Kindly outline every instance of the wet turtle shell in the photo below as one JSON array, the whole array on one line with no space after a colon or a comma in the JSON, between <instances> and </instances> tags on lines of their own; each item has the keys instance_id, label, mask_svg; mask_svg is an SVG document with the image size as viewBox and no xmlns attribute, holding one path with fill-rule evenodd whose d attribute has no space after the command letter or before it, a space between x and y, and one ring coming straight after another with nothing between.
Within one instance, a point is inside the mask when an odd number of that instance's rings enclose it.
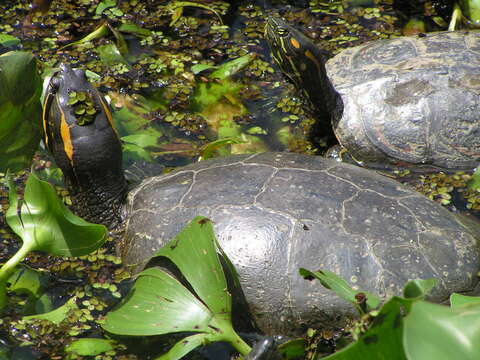
<instances>
[{"instance_id":1,"label":"wet turtle shell","mask_svg":"<svg viewBox=\"0 0 480 360\"><path fill-rule=\"evenodd\" d=\"M472 290L478 280L475 275L479 267L479 258L475 235L452 214L437 204L392 180L367 170L318 157L286 153L265 153L263 154L235 156L197 163L166 175L149 178L129 194L127 208L129 214L122 256L126 264L142 267L152 254L173 237L196 215L204 215L212 220L221 246L237 269L247 302L259 328L267 333L292 333L302 329L302 325L321 326L338 324L354 312L352 307L315 281L304 280L298 273L300 266L311 270L328 269L344 277L353 286L386 296L399 293L408 279L437 277L441 282L433 291L432 300L443 301L454 291L462 292Z\"/></svg>"},{"instance_id":2,"label":"wet turtle shell","mask_svg":"<svg viewBox=\"0 0 480 360\"><path fill-rule=\"evenodd\" d=\"M430 164L446 168L473 168L480 163L480 43L480 32L439 32L422 37L405 37L389 40L377 41L343 51L327 63L327 73L342 98L344 106L342 118L334 120L335 132L341 144L349 150L355 157L373 162L383 162L394 159L417 164Z\"/></svg>"},{"instance_id":3,"label":"wet turtle shell","mask_svg":"<svg viewBox=\"0 0 480 360\"><path fill-rule=\"evenodd\" d=\"M439 32L425 35L373 41L345 50L326 62L319 49L305 35L278 19L272 18L267 22L266 35L272 49L272 54L283 70L305 93L317 110L321 119L327 113L338 141L357 159L371 166L378 164L399 164L405 163L453 169L472 169L480 163L480 123L478 115L480 111L480 31Z\"/></svg>"}]
</instances>

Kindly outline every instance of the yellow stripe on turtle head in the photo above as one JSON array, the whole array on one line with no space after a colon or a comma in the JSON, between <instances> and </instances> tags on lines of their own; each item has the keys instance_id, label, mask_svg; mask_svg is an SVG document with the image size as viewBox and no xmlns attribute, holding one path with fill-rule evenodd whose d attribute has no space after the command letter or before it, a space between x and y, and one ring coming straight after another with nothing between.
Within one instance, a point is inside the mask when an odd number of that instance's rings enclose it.
<instances>
[{"instance_id":1,"label":"yellow stripe on turtle head","mask_svg":"<svg viewBox=\"0 0 480 360\"><path fill-rule=\"evenodd\" d=\"M71 163L72 163L73 157L73 146L71 138L70 129L70 127L66 121L65 113L64 112L61 107L57 103L59 111L60 111L61 115L60 129L60 133L62 140L63 145L63 149L70 162Z\"/></svg>"},{"instance_id":2,"label":"yellow stripe on turtle head","mask_svg":"<svg viewBox=\"0 0 480 360\"><path fill-rule=\"evenodd\" d=\"M48 94L45 99L43 109L42 116L42 120L44 132L44 140L45 144L47 147L48 149L48 145L47 126L47 118L48 114L51 104L52 99L51 98L52 94Z\"/></svg>"}]
</instances>

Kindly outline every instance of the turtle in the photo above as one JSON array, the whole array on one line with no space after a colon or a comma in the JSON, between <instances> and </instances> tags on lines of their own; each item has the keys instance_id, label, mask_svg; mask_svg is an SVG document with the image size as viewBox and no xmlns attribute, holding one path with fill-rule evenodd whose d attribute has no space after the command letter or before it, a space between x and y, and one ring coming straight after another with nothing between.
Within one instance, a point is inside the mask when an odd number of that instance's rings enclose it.
<instances>
[{"instance_id":1,"label":"turtle","mask_svg":"<svg viewBox=\"0 0 480 360\"><path fill-rule=\"evenodd\" d=\"M307 326L337 326L354 315L354 308L317 283L303 279L297 270L301 267L312 270L327 269L345 278L355 287L387 296L399 293L408 279L438 277L439 284L432 293L431 300L443 301L453 292L475 291L478 284L476 276L480 263L478 250L479 224L470 224L429 199L397 182L374 171L316 156L284 152L237 155L207 160L186 166L172 172L148 178L129 190L123 173L121 143L113 126L111 113L103 97L88 81L83 70L63 65L50 81L45 99L43 122L46 146L63 172L75 212L90 221L104 224L110 228L125 226L124 238L118 245L124 264L139 272L147 263L151 255L173 237L195 216L204 215L212 221L220 245L238 271L246 306L240 309L253 318L256 328L266 334L296 334ZM81 98L94 110L88 121L80 120L73 97Z\"/></svg>"},{"instance_id":2,"label":"turtle","mask_svg":"<svg viewBox=\"0 0 480 360\"><path fill-rule=\"evenodd\" d=\"M301 32L279 18L269 17L266 22L265 37L270 47L272 56L283 72L306 96L312 105L323 129L332 129L339 143L358 162L368 167L410 167L418 170L445 169L451 170L474 169L480 162L480 122L478 116L480 109L480 31L449 31L371 41L342 51L327 61L326 54Z\"/></svg>"}]
</instances>

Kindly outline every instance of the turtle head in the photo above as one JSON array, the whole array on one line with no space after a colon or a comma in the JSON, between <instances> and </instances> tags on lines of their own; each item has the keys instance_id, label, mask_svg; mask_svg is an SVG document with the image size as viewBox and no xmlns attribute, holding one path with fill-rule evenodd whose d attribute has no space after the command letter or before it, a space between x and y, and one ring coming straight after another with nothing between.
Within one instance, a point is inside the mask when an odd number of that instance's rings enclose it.
<instances>
[{"instance_id":1,"label":"turtle head","mask_svg":"<svg viewBox=\"0 0 480 360\"><path fill-rule=\"evenodd\" d=\"M282 71L309 100L317 111L317 116L321 117L328 118L336 105L336 99L338 96L327 76L324 54L311 40L299 31L278 18L269 17L267 20L265 28L265 37L270 47L272 56L275 61L280 67Z\"/></svg>"},{"instance_id":2,"label":"turtle head","mask_svg":"<svg viewBox=\"0 0 480 360\"><path fill-rule=\"evenodd\" d=\"M269 17L267 21L265 29L265 38L269 44L272 56L275 61L280 67L285 75L300 88L304 85L305 79L307 79L306 75L315 76L320 72L322 67L324 70L323 60L318 53L319 51L312 41L300 32L280 19Z\"/></svg>"},{"instance_id":3,"label":"turtle head","mask_svg":"<svg viewBox=\"0 0 480 360\"><path fill-rule=\"evenodd\" d=\"M104 98L88 81L84 71L79 69L73 69L66 65L61 65L60 70L52 76L46 89L43 113L44 141L64 175L66 185L71 195L74 210L81 216L92 222L99 223L112 227L117 225L122 217L121 213L126 193L126 183L122 168L122 153L121 144L113 125L111 112Z\"/></svg>"}]
</instances>

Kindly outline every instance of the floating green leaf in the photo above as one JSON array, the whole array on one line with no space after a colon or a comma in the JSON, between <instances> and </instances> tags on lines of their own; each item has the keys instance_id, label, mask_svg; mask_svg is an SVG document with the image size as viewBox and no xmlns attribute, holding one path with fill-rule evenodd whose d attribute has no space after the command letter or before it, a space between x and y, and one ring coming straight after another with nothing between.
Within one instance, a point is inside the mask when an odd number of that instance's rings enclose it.
<instances>
[{"instance_id":1,"label":"floating green leaf","mask_svg":"<svg viewBox=\"0 0 480 360\"><path fill-rule=\"evenodd\" d=\"M193 111L201 112L207 107L212 105L216 105L222 98L228 95L230 100L238 91L243 88L243 85L232 81L227 79L222 81L221 83L199 83L196 88L192 96L191 101ZM244 104L238 103L239 106L243 107Z\"/></svg>"},{"instance_id":2,"label":"floating green leaf","mask_svg":"<svg viewBox=\"0 0 480 360\"><path fill-rule=\"evenodd\" d=\"M242 103L236 99L236 95L243 85L230 79L230 77L240 71L254 59L254 55L246 55L227 62L217 67L218 68L207 77L210 79L217 79L208 83L200 82L198 83L191 98L192 110L202 113L206 108L215 106L222 100L226 100L236 108L238 113L246 113L246 109ZM218 114L218 109L214 110L210 109L213 113ZM202 115L206 117L211 117L207 114Z\"/></svg>"},{"instance_id":3,"label":"floating green leaf","mask_svg":"<svg viewBox=\"0 0 480 360\"><path fill-rule=\"evenodd\" d=\"M109 31L108 24L105 22L100 25L92 32L81 39L79 40L66 45L60 48L60 50L72 46L80 45L91 41L95 39L101 38L107 35Z\"/></svg>"},{"instance_id":4,"label":"floating green leaf","mask_svg":"<svg viewBox=\"0 0 480 360\"><path fill-rule=\"evenodd\" d=\"M147 148L154 147L158 145L158 139L162 136L161 132L157 129L153 128L148 128L148 129L139 131L132 135L128 135L121 138L123 145L123 149L126 154L126 158L135 160L142 159L148 162L153 162L154 160Z\"/></svg>"},{"instance_id":5,"label":"floating green leaf","mask_svg":"<svg viewBox=\"0 0 480 360\"><path fill-rule=\"evenodd\" d=\"M100 15L107 9L116 6L116 0L103 0L98 4L96 9L95 12L96 15Z\"/></svg>"},{"instance_id":6,"label":"floating green leaf","mask_svg":"<svg viewBox=\"0 0 480 360\"><path fill-rule=\"evenodd\" d=\"M13 47L20 44L21 42L21 40L11 35L7 34L0 33L0 45L1 45L8 48L9 47Z\"/></svg>"},{"instance_id":7,"label":"floating green leaf","mask_svg":"<svg viewBox=\"0 0 480 360\"><path fill-rule=\"evenodd\" d=\"M480 167L478 167L475 171L467 185L468 185L469 189L480 191Z\"/></svg>"},{"instance_id":8,"label":"floating green leaf","mask_svg":"<svg viewBox=\"0 0 480 360\"><path fill-rule=\"evenodd\" d=\"M83 338L74 341L65 348L66 353L82 356L87 356L89 357L98 355L115 349L115 342L111 340L95 338Z\"/></svg>"},{"instance_id":9,"label":"floating green leaf","mask_svg":"<svg viewBox=\"0 0 480 360\"><path fill-rule=\"evenodd\" d=\"M206 64L196 64L191 67L191 71L196 75L208 69L215 69L216 67L217 66Z\"/></svg>"},{"instance_id":10,"label":"floating green leaf","mask_svg":"<svg viewBox=\"0 0 480 360\"><path fill-rule=\"evenodd\" d=\"M66 303L52 311L28 316L24 316L23 319L27 320L32 319L43 319L51 321L53 323L58 324L62 322L67 317L68 313L72 310L78 309L76 304L76 300L74 297L69 299Z\"/></svg>"},{"instance_id":11,"label":"floating green leaf","mask_svg":"<svg viewBox=\"0 0 480 360\"><path fill-rule=\"evenodd\" d=\"M403 327L403 314L406 308L408 309L409 301L397 297L393 297L385 304L374 318L372 323L366 332L360 336L359 340L332 355L322 358L326 360L362 360L366 359L373 360L407 360L404 352L402 343ZM424 358L417 358L424 360Z\"/></svg>"},{"instance_id":12,"label":"floating green leaf","mask_svg":"<svg viewBox=\"0 0 480 360\"><path fill-rule=\"evenodd\" d=\"M50 298L44 294L50 278L47 272L33 269L23 265L16 268L14 273L9 278L7 282L9 291L28 296L26 302L22 310L22 314L28 314L46 312L51 310L52 306Z\"/></svg>"},{"instance_id":13,"label":"floating green leaf","mask_svg":"<svg viewBox=\"0 0 480 360\"><path fill-rule=\"evenodd\" d=\"M133 143L123 143L122 147L124 154L125 160L143 160L147 162L153 163L154 159L147 150Z\"/></svg>"},{"instance_id":14,"label":"floating green leaf","mask_svg":"<svg viewBox=\"0 0 480 360\"><path fill-rule=\"evenodd\" d=\"M139 27L137 24L131 23L123 23L118 27L118 31L128 33L135 34L144 37L151 36L153 32L149 30L144 28Z\"/></svg>"},{"instance_id":15,"label":"floating green leaf","mask_svg":"<svg viewBox=\"0 0 480 360\"><path fill-rule=\"evenodd\" d=\"M96 51L98 54L103 64L108 65L115 65L113 64L121 63L129 66L127 61L122 55L119 49L116 44L110 43L96 47Z\"/></svg>"},{"instance_id":16,"label":"floating green leaf","mask_svg":"<svg viewBox=\"0 0 480 360\"><path fill-rule=\"evenodd\" d=\"M409 359L434 360L449 360L453 359L472 360L480 359L480 304L473 305L452 309L448 307L421 301L413 304L410 312L404 321L404 343L405 351Z\"/></svg>"},{"instance_id":17,"label":"floating green leaf","mask_svg":"<svg viewBox=\"0 0 480 360\"><path fill-rule=\"evenodd\" d=\"M244 142L238 138L232 137L226 137L209 143L203 146L200 150L200 159L205 160L213 157L217 154L220 149L232 144L238 144Z\"/></svg>"},{"instance_id":18,"label":"floating green leaf","mask_svg":"<svg viewBox=\"0 0 480 360\"><path fill-rule=\"evenodd\" d=\"M172 19L170 23L170 26L172 26L179 20L183 13L183 8L186 7L193 7L202 8L208 10L212 12L217 16L220 21L221 24L223 24L222 18L221 17L216 10L211 7L208 6L200 3L195 2L183 1L174 1L168 5L168 7L172 12Z\"/></svg>"},{"instance_id":19,"label":"floating green leaf","mask_svg":"<svg viewBox=\"0 0 480 360\"><path fill-rule=\"evenodd\" d=\"M255 54L247 54L240 57L229 61L217 67L217 69L208 76L211 79L218 79L222 80L230 77L236 74L242 70L257 57Z\"/></svg>"},{"instance_id":20,"label":"floating green leaf","mask_svg":"<svg viewBox=\"0 0 480 360\"><path fill-rule=\"evenodd\" d=\"M159 135L158 133L152 132L150 131L146 131L142 133L138 133L131 135L125 136L121 138L122 141L127 143L134 144L143 148L145 148L151 146L156 146Z\"/></svg>"}]
</instances>

